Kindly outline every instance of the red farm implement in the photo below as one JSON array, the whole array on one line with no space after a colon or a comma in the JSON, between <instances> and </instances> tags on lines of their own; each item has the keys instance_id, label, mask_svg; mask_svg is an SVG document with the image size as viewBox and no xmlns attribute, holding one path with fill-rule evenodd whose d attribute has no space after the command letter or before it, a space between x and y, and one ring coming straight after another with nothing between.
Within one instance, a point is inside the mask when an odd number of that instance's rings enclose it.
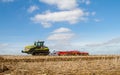
<instances>
[{"instance_id":1,"label":"red farm implement","mask_svg":"<svg viewBox=\"0 0 120 75\"><path fill-rule=\"evenodd\" d=\"M74 50L70 51L58 51L53 54L55 54L60 56L64 56L75 55L81 55L86 56L84 55L89 55L89 53L87 52L82 52Z\"/></svg>"}]
</instances>

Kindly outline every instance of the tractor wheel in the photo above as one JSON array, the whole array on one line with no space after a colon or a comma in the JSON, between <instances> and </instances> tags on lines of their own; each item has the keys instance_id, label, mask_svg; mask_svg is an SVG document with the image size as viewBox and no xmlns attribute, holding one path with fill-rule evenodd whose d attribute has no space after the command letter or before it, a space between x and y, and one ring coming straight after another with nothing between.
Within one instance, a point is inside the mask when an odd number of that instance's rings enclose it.
<instances>
[{"instance_id":1,"label":"tractor wheel","mask_svg":"<svg viewBox=\"0 0 120 75\"><path fill-rule=\"evenodd\" d=\"M33 52L32 55L37 55L37 53Z\"/></svg>"}]
</instances>

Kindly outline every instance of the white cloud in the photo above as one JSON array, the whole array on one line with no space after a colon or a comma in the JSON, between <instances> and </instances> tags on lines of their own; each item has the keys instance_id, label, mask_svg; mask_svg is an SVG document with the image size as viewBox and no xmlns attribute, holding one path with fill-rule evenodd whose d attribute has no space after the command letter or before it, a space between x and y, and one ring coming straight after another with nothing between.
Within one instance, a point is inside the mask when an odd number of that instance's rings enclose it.
<instances>
[{"instance_id":1,"label":"white cloud","mask_svg":"<svg viewBox=\"0 0 120 75\"><path fill-rule=\"evenodd\" d=\"M90 12L85 12L84 14L87 16L91 15L90 14Z\"/></svg>"},{"instance_id":2,"label":"white cloud","mask_svg":"<svg viewBox=\"0 0 120 75\"><path fill-rule=\"evenodd\" d=\"M42 24L45 28L47 24L47 27L49 27L53 24L51 23L58 22L67 22L71 24L74 24L78 22L78 21L82 21L86 20L85 17L87 15L83 14L86 13L82 11L84 10L79 9L76 9L68 11L52 12L48 12L43 14L38 14L31 18L31 19L33 22Z\"/></svg>"},{"instance_id":3,"label":"white cloud","mask_svg":"<svg viewBox=\"0 0 120 75\"><path fill-rule=\"evenodd\" d=\"M92 47L105 46L110 46L117 45L115 46L120 45L120 38L115 38L110 40L109 40L106 42L101 43L91 44L85 45L91 47Z\"/></svg>"},{"instance_id":4,"label":"white cloud","mask_svg":"<svg viewBox=\"0 0 120 75\"><path fill-rule=\"evenodd\" d=\"M102 20L95 18L97 19L94 19L95 22L100 22Z\"/></svg>"},{"instance_id":5,"label":"white cloud","mask_svg":"<svg viewBox=\"0 0 120 75\"><path fill-rule=\"evenodd\" d=\"M50 40L52 40L55 41L53 40L57 41L66 40L70 40L72 37L73 39L73 37L75 34L71 32L72 31L68 28L60 27L62 28L57 29L52 32L52 35L51 35L46 39Z\"/></svg>"},{"instance_id":6,"label":"white cloud","mask_svg":"<svg viewBox=\"0 0 120 75\"><path fill-rule=\"evenodd\" d=\"M79 2L84 3L87 5L91 4L91 1L89 0L82 0Z\"/></svg>"},{"instance_id":7,"label":"white cloud","mask_svg":"<svg viewBox=\"0 0 120 75\"><path fill-rule=\"evenodd\" d=\"M2 2L13 2L15 0L0 0Z\"/></svg>"},{"instance_id":8,"label":"white cloud","mask_svg":"<svg viewBox=\"0 0 120 75\"><path fill-rule=\"evenodd\" d=\"M38 6L34 5L33 5L29 7L27 11L30 13L34 12L34 11L39 9Z\"/></svg>"},{"instance_id":9,"label":"white cloud","mask_svg":"<svg viewBox=\"0 0 120 75\"><path fill-rule=\"evenodd\" d=\"M69 40L75 35L72 33L56 33L58 34L53 34L48 37L48 40L54 40L52 41L56 40L54 41L61 40Z\"/></svg>"},{"instance_id":10,"label":"white cloud","mask_svg":"<svg viewBox=\"0 0 120 75\"><path fill-rule=\"evenodd\" d=\"M8 46L8 44L6 43L1 43L0 45L0 49Z\"/></svg>"},{"instance_id":11,"label":"white cloud","mask_svg":"<svg viewBox=\"0 0 120 75\"><path fill-rule=\"evenodd\" d=\"M56 51L65 50L65 51L70 49L71 47L71 43L72 42L68 41L64 40L66 41L52 41L52 43L48 44L49 49L50 47L51 53L54 49Z\"/></svg>"},{"instance_id":12,"label":"white cloud","mask_svg":"<svg viewBox=\"0 0 120 75\"><path fill-rule=\"evenodd\" d=\"M27 45L27 43L20 42L22 43L18 42L20 43L0 43L0 55L22 55L24 53L21 53L21 49L22 50L25 48L23 47Z\"/></svg>"},{"instance_id":13,"label":"white cloud","mask_svg":"<svg viewBox=\"0 0 120 75\"><path fill-rule=\"evenodd\" d=\"M52 26L52 24L47 22L41 22L41 23L44 28L48 28Z\"/></svg>"},{"instance_id":14,"label":"white cloud","mask_svg":"<svg viewBox=\"0 0 120 75\"><path fill-rule=\"evenodd\" d=\"M71 48L72 46L76 49L79 49L81 51L85 51L90 52L88 53L95 55L93 54L97 54L104 55L102 54L106 55L109 54L107 55L112 54L112 55L116 54L120 54L120 38L113 38L115 39L107 40L109 41L99 43L95 42L85 42L87 43L83 42L74 42L71 44Z\"/></svg>"},{"instance_id":15,"label":"white cloud","mask_svg":"<svg viewBox=\"0 0 120 75\"><path fill-rule=\"evenodd\" d=\"M40 1L50 5L56 5L58 9L63 10L69 10L77 8L78 4L77 5L77 0L59 0L61 1L55 0L38 0Z\"/></svg>"},{"instance_id":16,"label":"white cloud","mask_svg":"<svg viewBox=\"0 0 120 75\"><path fill-rule=\"evenodd\" d=\"M62 33L68 32L72 31L68 28L61 27L61 28L54 30L53 33Z\"/></svg>"},{"instance_id":17,"label":"white cloud","mask_svg":"<svg viewBox=\"0 0 120 75\"><path fill-rule=\"evenodd\" d=\"M0 54L4 54L2 55L7 54L12 54L13 53L11 49L12 49L10 44L6 43L1 43L0 46Z\"/></svg>"},{"instance_id":18,"label":"white cloud","mask_svg":"<svg viewBox=\"0 0 120 75\"><path fill-rule=\"evenodd\" d=\"M57 8L61 11L51 12L50 11L48 8L49 11L46 11L42 13L38 14L34 15L36 16L31 17L31 20L35 23L41 24L44 28L48 28L52 26L52 24L58 22L56 23L63 22L68 22L69 24L73 24L83 21L87 21L88 18L86 17L88 17L90 13L88 12L83 11L83 9L80 9L78 6L78 1L76 0L59 0L61 1L55 0L38 0L41 2L45 3L49 5L53 5L57 6ZM82 4L83 3L89 4L90 2L90 0L81 0ZM91 13L94 14L96 13Z\"/></svg>"},{"instance_id":19,"label":"white cloud","mask_svg":"<svg viewBox=\"0 0 120 75\"><path fill-rule=\"evenodd\" d=\"M91 3L90 0L86 0L85 4L86 3L88 5Z\"/></svg>"},{"instance_id":20,"label":"white cloud","mask_svg":"<svg viewBox=\"0 0 120 75\"><path fill-rule=\"evenodd\" d=\"M96 55L94 54L105 55L110 55L108 54L113 55L120 54L120 46L103 46L99 47L85 47L86 50L91 54Z\"/></svg>"},{"instance_id":21,"label":"white cloud","mask_svg":"<svg viewBox=\"0 0 120 75\"><path fill-rule=\"evenodd\" d=\"M91 15L94 16L96 15L96 12L92 12Z\"/></svg>"},{"instance_id":22,"label":"white cloud","mask_svg":"<svg viewBox=\"0 0 120 75\"><path fill-rule=\"evenodd\" d=\"M54 30L50 36L48 36L47 40L50 41L51 41L52 45L50 43L49 47L52 49L58 50L62 50L63 49L64 50L69 48L71 44L71 40L75 37L75 34L70 30L72 29L66 28L60 27L62 28L59 28L55 30Z\"/></svg>"}]
</instances>

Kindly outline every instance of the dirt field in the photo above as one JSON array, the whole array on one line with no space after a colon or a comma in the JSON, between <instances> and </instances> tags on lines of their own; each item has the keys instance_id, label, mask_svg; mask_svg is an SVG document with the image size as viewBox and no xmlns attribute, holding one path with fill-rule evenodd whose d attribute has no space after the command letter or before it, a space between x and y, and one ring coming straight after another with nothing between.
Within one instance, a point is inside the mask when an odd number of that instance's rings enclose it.
<instances>
[{"instance_id":1,"label":"dirt field","mask_svg":"<svg viewBox=\"0 0 120 75\"><path fill-rule=\"evenodd\" d=\"M120 56L0 56L0 75L120 75Z\"/></svg>"}]
</instances>

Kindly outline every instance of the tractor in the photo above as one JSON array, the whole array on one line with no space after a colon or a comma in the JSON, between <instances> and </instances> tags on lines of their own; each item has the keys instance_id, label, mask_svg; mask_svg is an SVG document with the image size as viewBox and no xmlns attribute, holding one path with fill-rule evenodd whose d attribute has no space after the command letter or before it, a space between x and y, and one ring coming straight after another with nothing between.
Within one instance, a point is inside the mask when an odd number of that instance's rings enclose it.
<instances>
[{"instance_id":1,"label":"tractor","mask_svg":"<svg viewBox=\"0 0 120 75\"><path fill-rule=\"evenodd\" d=\"M38 41L33 43L35 44L33 45L26 46L24 50L22 50L22 53L25 53L35 55L49 55L50 51L49 53L49 48L48 47L44 45L44 41Z\"/></svg>"}]
</instances>

